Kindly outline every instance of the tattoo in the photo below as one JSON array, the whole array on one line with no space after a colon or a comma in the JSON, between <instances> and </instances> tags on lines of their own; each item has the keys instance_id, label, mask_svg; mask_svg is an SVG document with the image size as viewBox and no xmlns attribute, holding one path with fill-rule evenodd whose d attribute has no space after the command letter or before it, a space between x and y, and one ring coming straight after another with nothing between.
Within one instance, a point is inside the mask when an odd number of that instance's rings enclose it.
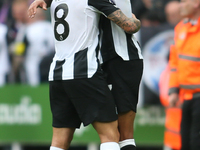
<instances>
[{"instance_id":1,"label":"tattoo","mask_svg":"<svg viewBox=\"0 0 200 150\"><path fill-rule=\"evenodd\" d=\"M124 13L120 10L116 10L116 11L112 13L108 16L106 17L111 20L119 26L128 33L132 34L133 33L137 32L140 28L141 24L139 20L136 18L129 18L123 14Z\"/></svg>"}]
</instances>

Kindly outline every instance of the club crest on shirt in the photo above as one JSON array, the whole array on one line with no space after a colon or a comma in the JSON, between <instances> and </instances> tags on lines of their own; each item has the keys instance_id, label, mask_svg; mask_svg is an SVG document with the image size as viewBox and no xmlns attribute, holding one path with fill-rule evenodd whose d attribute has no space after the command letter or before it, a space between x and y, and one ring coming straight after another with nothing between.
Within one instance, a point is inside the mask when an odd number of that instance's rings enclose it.
<instances>
[{"instance_id":1,"label":"club crest on shirt","mask_svg":"<svg viewBox=\"0 0 200 150\"><path fill-rule=\"evenodd\" d=\"M60 41L63 41L63 37L64 36L60 35Z\"/></svg>"}]
</instances>

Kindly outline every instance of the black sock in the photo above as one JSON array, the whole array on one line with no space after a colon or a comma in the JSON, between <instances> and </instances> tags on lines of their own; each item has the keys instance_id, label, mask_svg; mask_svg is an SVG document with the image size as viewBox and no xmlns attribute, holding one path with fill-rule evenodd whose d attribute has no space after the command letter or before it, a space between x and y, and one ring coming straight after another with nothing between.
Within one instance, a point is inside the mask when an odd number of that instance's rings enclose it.
<instances>
[{"instance_id":1,"label":"black sock","mask_svg":"<svg viewBox=\"0 0 200 150\"><path fill-rule=\"evenodd\" d=\"M121 147L120 150L136 150L136 146L132 145L128 145Z\"/></svg>"}]
</instances>

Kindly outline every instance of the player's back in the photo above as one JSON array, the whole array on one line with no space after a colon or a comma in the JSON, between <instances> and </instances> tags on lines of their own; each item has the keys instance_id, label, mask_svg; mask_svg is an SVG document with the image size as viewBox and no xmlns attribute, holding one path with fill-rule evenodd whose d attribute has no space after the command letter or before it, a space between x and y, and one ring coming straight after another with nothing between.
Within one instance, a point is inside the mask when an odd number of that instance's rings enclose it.
<instances>
[{"instance_id":1,"label":"player's back","mask_svg":"<svg viewBox=\"0 0 200 150\"><path fill-rule=\"evenodd\" d=\"M90 6L88 0L53 0L51 7L52 25L53 25L55 41L55 55L53 61L51 65L49 76L49 80L64 80L78 78L87 78L92 76L96 72L98 65L96 55L96 50L98 46L98 41L99 28L98 30L99 17L100 15L94 7ZM57 68L62 68L62 74L59 69L57 72Z\"/></svg>"},{"instance_id":2,"label":"player's back","mask_svg":"<svg viewBox=\"0 0 200 150\"><path fill-rule=\"evenodd\" d=\"M69 58L77 52L93 46L96 46L97 44L98 24L99 14L95 13L88 5L88 0L54 0L51 5L51 9L52 23L54 29L56 56L60 59Z\"/></svg>"}]
</instances>

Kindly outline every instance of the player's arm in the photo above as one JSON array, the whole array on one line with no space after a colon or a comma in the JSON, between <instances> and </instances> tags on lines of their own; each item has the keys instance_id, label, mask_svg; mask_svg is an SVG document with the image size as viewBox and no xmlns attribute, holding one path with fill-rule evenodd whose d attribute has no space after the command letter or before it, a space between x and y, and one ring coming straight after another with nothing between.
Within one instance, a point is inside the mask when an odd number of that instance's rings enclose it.
<instances>
[{"instance_id":1,"label":"player's arm","mask_svg":"<svg viewBox=\"0 0 200 150\"><path fill-rule=\"evenodd\" d=\"M132 14L132 18L129 18L119 9L115 11L114 12L107 16L107 18L111 20L119 26L126 32L132 34L132 33L136 33L140 28L141 27L141 23L140 20L137 19L134 14Z\"/></svg>"},{"instance_id":2,"label":"player's arm","mask_svg":"<svg viewBox=\"0 0 200 150\"><path fill-rule=\"evenodd\" d=\"M116 5L113 0L88 0L89 5L93 6L95 8L101 12L104 16L111 20L124 30L126 32L131 34L137 32L140 28L141 25L140 21L136 18L134 14L133 14L131 18L127 17Z\"/></svg>"},{"instance_id":3,"label":"player's arm","mask_svg":"<svg viewBox=\"0 0 200 150\"><path fill-rule=\"evenodd\" d=\"M29 7L28 11L28 15L30 18L34 18L35 15L37 11L37 8L41 8L45 10L47 10L48 7L50 7L52 0L35 0Z\"/></svg>"}]
</instances>

